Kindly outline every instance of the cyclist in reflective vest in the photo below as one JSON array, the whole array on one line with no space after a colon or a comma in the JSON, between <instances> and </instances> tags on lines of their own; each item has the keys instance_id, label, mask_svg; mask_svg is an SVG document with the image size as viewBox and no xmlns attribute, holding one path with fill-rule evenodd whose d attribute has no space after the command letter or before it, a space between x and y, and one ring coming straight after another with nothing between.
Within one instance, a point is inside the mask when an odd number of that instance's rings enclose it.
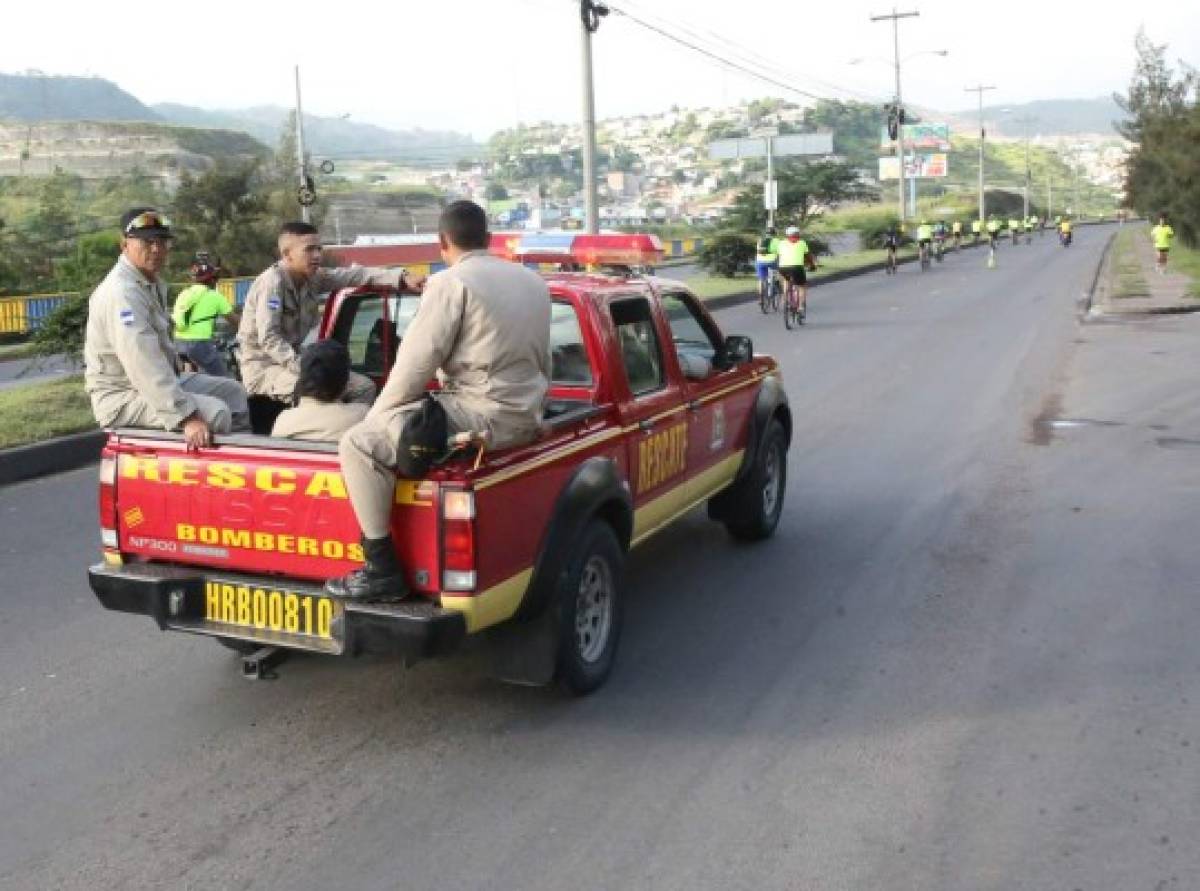
<instances>
[{"instance_id":1,"label":"cyclist in reflective vest","mask_svg":"<svg viewBox=\"0 0 1200 891\"><path fill-rule=\"evenodd\" d=\"M766 229L764 234L758 241L756 256L756 271L760 284L770 280L771 271L779 266L779 249L780 241L776 236L776 229L772 226Z\"/></svg>"},{"instance_id":2,"label":"cyclist in reflective vest","mask_svg":"<svg viewBox=\"0 0 1200 891\"><path fill-rule=\"evenodd\" d=\"M786 282L797 286L800 318L803 319L805 314L807 293L806 280L806 270L816 270L815 262L807 242L800 237L800 230L793 226L786 230L786 238L779 242L779 272Z\"/></svg>"},{"instance_id":3,"label":"cyclist in reflective vest","mask_svg":"<svg viewBox=\"0 0 1200 891\"><path fill-rule=\"evenodd\" d=\"M235 326L239 320L229 299L214 288L218 275L217 270L207 259L199 258L191 266L190 274L194 284L182 291L176 299L172 312L175 328L175 338L179 354L189 360L203 373L219 377L230 377L229 370L214 341L214 329L217 318L228 315Z\"/></svg>"}]
</instances>

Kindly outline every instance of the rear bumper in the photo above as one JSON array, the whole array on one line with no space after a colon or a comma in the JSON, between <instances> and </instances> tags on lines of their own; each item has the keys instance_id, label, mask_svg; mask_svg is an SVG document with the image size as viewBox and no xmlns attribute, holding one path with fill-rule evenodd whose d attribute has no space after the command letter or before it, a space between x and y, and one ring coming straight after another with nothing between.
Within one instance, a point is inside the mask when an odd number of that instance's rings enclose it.
<instances>
[{"instance_id":1,"label":"rear bumper","mask_svg":"<svg viewBox=\"0 0 1200 891\"><path fill-rule=\"evenodd\" d=\"M399 655L411 660L450 653L460 645L467 631L464 614L420 599L393 604L345 602L329 639L209 621L205 616L205 587L212 578L193 568L155 564L120 566L97 564L88 570L90 586L103 606L111 610L149 616L163 629L241 640L332 655ZM222 574L220 581L270 587L285 584L289 591L316 596L321 594L319 586L257 577Z\"/></svg>"}]
</instances>

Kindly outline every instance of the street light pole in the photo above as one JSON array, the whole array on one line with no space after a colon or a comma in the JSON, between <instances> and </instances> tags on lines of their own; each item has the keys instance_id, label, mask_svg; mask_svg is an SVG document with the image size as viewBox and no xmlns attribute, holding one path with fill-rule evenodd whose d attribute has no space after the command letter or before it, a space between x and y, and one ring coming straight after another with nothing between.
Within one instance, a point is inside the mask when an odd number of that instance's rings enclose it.
<instances>
[{"instance_id":1,"label":"street light pole","mask_svg":"<svg viewBox=\"0 0 1200 891\"><path fill-rule=\"evenodd\" d=\"M299 66L295 65L296 119L296 140L300 190L302 192L308 189L308 179L306 167L306 158L305 154ZM301 207L302 220L307 223L311 222L311 212L308 204L302 202Z\"/></svg>"},{"instance_id":2,"label":"street light pole","mask_svg":"<svg viewBox=\"0 0 1200 891\"><path fill-rule=\"evenodd\" d=\"M906 217L905 180L903 132L903 110L901 87L901 63L898 44L898 20L902 18L919 17L919 11L899 13L894 6L892 13L869 17L872 22L891 20L893 25L896 109L897 126L896 141L898 165L898 206L900 223L903 224Z\"/></svg>"},{"instance_id":3,"label":"street light pole","mask_svg":"<svg viewBox=\"0 0 1200 891\"><path fill-rule=\"evenodd\" d=\"M1029 216L1029 192L1031 184L1029 131L1029 124L1036 122L1037 118L1030 116L1022 116L1015 121L1022 125L1025 157L1025 179L1023 193L1023 201L1024 215L1023 219L1028 220Z\"/></svg>"},{"instance_id":4,"label":"street light pole","mask_svg":"<svg viewBox=\"0 0 1200 891\"><path fill-rule=\"evenodd\" d=\"M595 140L595 119L591 43L591 36L598 28L602 17L608 14L608 8L601 3L590 0L580 0L581 36L583 87L583 136L582 143L585 208L585 231L590 234L598 233L599 224L595 164L596 145Z\"/></svg>"},{"instance_id":5,"label":"street light pole","mask_svg":"<svg viewBox=\"0 0 1200 891\"><path fill-rule=\"evenodd\" d=\"M983 117L983 93L988 90L995 90L995 86L977 85L979 86L964 88L968 92L977 92L979 104L979 118L980 132L979 155L978 161L979 167L978 185L979 195L978 200L979 208L978 213L981 226L986 222L985 180L984 171L984 144L986 136Z\"/></svg>"}]
</instances>

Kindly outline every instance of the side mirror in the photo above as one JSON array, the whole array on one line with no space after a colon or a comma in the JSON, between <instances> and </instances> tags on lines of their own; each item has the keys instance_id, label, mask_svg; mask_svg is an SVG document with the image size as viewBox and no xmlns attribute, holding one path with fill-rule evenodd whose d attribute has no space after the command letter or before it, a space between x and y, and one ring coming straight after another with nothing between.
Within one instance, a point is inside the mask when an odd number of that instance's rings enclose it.
<instances>
[{"instance_id":1,"label":"side mirror","mask_svg":"<svg viewBox=\"0 0 1200 891\"><path fill-rule=\"evenodd\" d=\"M723 350L725 362L731 365L743 364L753 360L753 345L750 337L741 335L728 335L725 340Z\"/></svg>"}]
</instances>

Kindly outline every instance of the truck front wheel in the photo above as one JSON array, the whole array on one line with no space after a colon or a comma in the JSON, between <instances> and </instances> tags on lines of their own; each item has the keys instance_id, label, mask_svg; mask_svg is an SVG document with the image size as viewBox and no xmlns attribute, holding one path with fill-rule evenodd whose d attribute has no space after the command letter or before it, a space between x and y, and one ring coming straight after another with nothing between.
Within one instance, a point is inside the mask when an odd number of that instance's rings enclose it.
<instances>
[{"instance_id":1,"label":"truck front wheel","mask_svg":"<svg viewBox=\"0 0 1200 891\"><path fill-rule=\"evenodd\" d=\"M728 530L733 537L743 540L760 540L772 536L777 526L781 515L786 486L787 436L779 420L772 419L767 427L754 464L747 476L732 489L718 497L727 499L723 519Z\"/></svg>"},{"instance_id":2,"label":"truck front wheel","mask_svg":"<svg viewBox=\"0 0 1200 891\"><path fill-rule=\"evenodd\" d=\"M586 527L577 542L556 590L555 605L559 638L556 676L560 686L573 695L584 695L600 687L607 678L614 664L623 616L624 554L612 529L607 523L595 521Z\"/></svg>"}]
</instances>

